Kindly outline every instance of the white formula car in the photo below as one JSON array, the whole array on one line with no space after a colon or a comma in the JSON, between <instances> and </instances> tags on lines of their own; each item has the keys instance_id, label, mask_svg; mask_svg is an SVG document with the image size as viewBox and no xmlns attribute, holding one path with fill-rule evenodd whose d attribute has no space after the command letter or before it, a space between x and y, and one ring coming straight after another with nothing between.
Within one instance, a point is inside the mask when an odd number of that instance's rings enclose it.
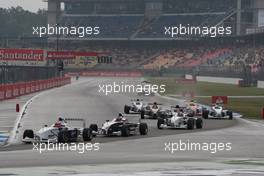
<instances>
[{"instance_id":1,"label":"white formula car","mask_svg":"<svg viewBox=\"0 0 264 176\"><path fill-rule=\"evenodd\" d=\"M188 101L190 102L186 102L186 106L184 106L188 109L192 110L195 117L196 116L202 116L202 106L201 106L193 101Z\"/></svg>"},{"instance_id":2,"label":"white formula car","mask_svg":"<svg viewBox=\"0 0 264 176\"><path fill-rule=\"evenodd\" d=\"M200 118L193 117L189 117L186 113L182 112L177 112L169 111L169 109L166 113L166 116L162 118L158 118L157 124L157 128L159 129L168 128L178 128L191 130L195 128L199 129L203 128L203 120Z\"/></svg>"},{"instance_id":3,"label":"white formula car","mask_svg":"<svg viewBox=\"0 0 264 176\"><path fill-rule=\"evenodd\" d=\"M142 122L136 123L134 123L128 122L126 118L122 117L117 117L119 118L115 118L111 121L107 120L107 121L103 123L102 128L98 128L97 124L92 124L91 123L90 128L92 131L93 137L98 136L118 136L127 137L133 135L147 135L148 131L148 127L146 123L140 123Z\"/></svg>"},{"instance_id":4,"label":"white formula car","mask_svg":"<svg viewBox=\"0 0 264 176\"><path fill-rule=\"evenodd\" d=\"M50 126L45 125L45 126L35 133L32 129L26 129L23 134L23 137L22 142L27 143L31 143L35 142L46 143L48 142L53 143L65 143L69 142L86 141L91 141L92 139L92 132L90 128L85 128L85 123L84 119L64 119L62 123L58 123L58 122ZM67 121L79 121L83 122L83 127L81 128L77 128L69 127L67 123Z\"/></svg>"},{"instance_id":5,"label":"white formula car","mask_svg":"<svg viewBox=\"0 0 264 176\"><path fill-rule=\"evenodd\" d=\"M157 104L155 101L153 104L149 104L141 110L140 117L141 115L141 119L145 119L145 116L147 116L152 119L158 119L158 117L160 117L163 112L162 113L162 108L158 105L162 105L161 104Z\"/></svg>"},{"instance_id":6,"label":"white formula car","mask_svg":"<svg viewBox=\"0 0 264 176\"><path fill-rule=\"evenodd\" d=\"M211 118L218 119L227 119L232 120L233 118L233 112L229 110L224 109L224 107L219 105L214 105L208 110L209 109L204 109L202 112L202 117L205 119Z\"/></svg>"},{"instance_id":7,"label":"white formula car","mask_svg":"<svg viewBox=\"0 0 264 176\"><path fill-rule=\"evenodd\" d=\"M141 99L137 99L135 100L131 100L131 106L127 105L124 106L124 113L126 114L130 114L131 112L134 113L140 113L144 106L145 106L142 99L140 100Z\"/></svg>"}]
</instances>

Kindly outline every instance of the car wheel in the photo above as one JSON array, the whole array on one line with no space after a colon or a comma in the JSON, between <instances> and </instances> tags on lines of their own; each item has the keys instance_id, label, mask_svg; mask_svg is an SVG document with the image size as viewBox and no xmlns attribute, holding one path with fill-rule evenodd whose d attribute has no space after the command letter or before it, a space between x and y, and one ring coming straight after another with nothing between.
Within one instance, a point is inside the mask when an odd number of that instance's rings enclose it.
<instances>
[{"instance_id":1,"label":"car wheel","mask_svg":"<svg viewBox=\"0 0 264 176\"><path fill-rule=\"evenodd\" d=\"M28 129L24 131L23 135L23 139L27 137L30 138L34 138L34 134L33 130L29 129Z\"/></svg>"},{"instance_id":2,"label":"car wheel","mask_svg":"<svg viewBox=\"0 0 264 176\"><path fill-rule=\"evenodd\" d=\"M141 119L145 119L145 113L143 109L140 114L141 114Z\"/></svg>"},{"instance_id":3,"label":"car wheel","mask_svg":"<svg viewBox=\"0 0 264 176\"><path fill-rule=\"evenodd\" d=\"M58 137L58 142L61 143L65 143L69 142L69 134L68 130L61 130L60 132L59 130Z\"/></svg>"},{"instance_id":4,"label":"car wheel","mask_svg":"<svg viewBox=\"0 0 264 176\"><path fill-rule=\"evenodd\" d=\"M200 118L199 117L196 121L196 128L198 129L202 129L203 127L203 120Z\"/></svg>"},{"instance_id":5,"label":"car wheel","mask_svg":"<svg viewBox=\"0 0 264 176\"><path fill-rule=\"evenodd\" d=\"M208 119L209 113L209 111L207 110L203 110L202 112L202 116L204 119Z\"/></svg>"},{"instance_id":6,"label":"car wheel","mask_svg":"<svg viewBox=\"0 0 264 176\"><path fill-rule=\"evenodd\" d=\"M129 126L127 125L123 125L121 129L121 136L124 137L128 137L129 135Z\"/></svg>"},{"instance_id":7,"label":"car wheel","mask_svg":"<svg viewBox=\"0 0 264 176\"><path fill-rule=\"evenodd\" d=\"M193 130L194 128L194 119L193 118L189 118L187 121L187 129L189 130Z\"/></svg>"},{"instance_id":8,"label":"car wheel","mask_svg":"<svg viewBox=\"0 0 264 176\"><path fill-rule=\"evenodd\" d=\"M93 137L92 132L93 131L89 128L84 128L83 131L83 135L82 133L83 137L83 140L86 141L91 141Z\"/></svg>"},{"instance_id":9,"label":"car wheel","mask_svg":"<svg viewBox=\"0 0 264 176\"><path fill-rule=\"evenodd\" d=\"M148 127L146 123L140 123L139 128L140 135L147 135L148 131Z\"/></svg>"},{"instance_id":10,"label":"car wheel","mask_svg":"<svg viewBox=\"0 0 264 176\"><path fill-rule=\"evenodd\" d=\"M161 118L159 118L157 122L157 128L159 129L163 129L162 126L164 124L164 120Z\"/></svg>"},{"instance_id":11,"label":"car wheel","mask_svg":"<svg viewBox=\"0 0 264 176\"><path fill-rule=\"evenodd\" d=\"M34 138L34 134L33 130L29 129L28 129L24 131L23 135L23 139L25 139L27 137L33 139ZM26 144L30 144L32 142L25 142Z\"/></svg>"},{"instance_id":12,"label":"car wheel","mask_svg":"<svg viewBox=\"0 0 264 176\"><path fill-rule=\"evenodd\" d=\"M124 112L125 114L129 114L130 108L129 106L125 105L124 108Z\"/></svg>"},{"instance_id":13,"label":"car wheel","mask_svg":"<svg viewBox=\"0 0 264 176\"><path fill-rule=\"evenodd\" d=\"M229 120L232 120L233 118L233 112L232 111L228 111L227 114L229 116Z\"/></svg>"},{"instance_id":14,"label":"car wheel","mask_svg":"<svg viewBox=\"0 0 264 176\"><path fill-rule=\"evenodd\" d=\"M91 124L89 127L92 132L95 131L93 132L98 132L98 128L97 124ZM92 133L93 137L97 137L95 136L97 135Z\"/></svg>"}]
</instances>

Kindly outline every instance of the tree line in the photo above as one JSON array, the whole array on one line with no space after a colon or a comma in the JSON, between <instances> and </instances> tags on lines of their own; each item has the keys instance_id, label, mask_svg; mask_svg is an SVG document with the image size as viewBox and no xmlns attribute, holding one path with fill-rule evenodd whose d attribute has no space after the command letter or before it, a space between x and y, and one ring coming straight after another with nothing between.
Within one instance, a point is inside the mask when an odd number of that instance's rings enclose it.
<instances>
[{"instance_id":1,"label":"tree line","mask_svg":"<svg viewBox=\"0 0 264 176\"><path fill-rule=\"evenodd\" d=\"M0 8L0 23L1 21L0 28L0 38L11 38L28 37L32 36L32 31L33 33L32 27L35 26L42 26L47 24L47 11L45 10L39 9L36 13L25 10L22 7L18 6L19 7L14 7L6 9L7 8Z\"/></svg>"}]
</instances>

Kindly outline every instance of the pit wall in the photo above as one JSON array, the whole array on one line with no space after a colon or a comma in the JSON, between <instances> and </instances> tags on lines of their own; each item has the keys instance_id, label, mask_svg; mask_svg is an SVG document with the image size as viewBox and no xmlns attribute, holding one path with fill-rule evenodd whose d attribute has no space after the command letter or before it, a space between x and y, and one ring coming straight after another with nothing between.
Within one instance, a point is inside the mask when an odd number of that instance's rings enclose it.
<instances>
[{"instance_id":1,"label":"pit wall","mask_svg":"<svg viewBox=\"0 0 264 176\"><path fill-rule=\"evenodd\" d=\"M0 101L1 101L8 99L12 99L21 96L37 92L44 90L49 89L56 87L65 86L63 85L70 84L71 82L71 78L69 77L57 77L59 78L55 78L44 80L40 80L27 82L23 82L8 84L1 84L0 87Z\"/></svg>"}]
</instances>

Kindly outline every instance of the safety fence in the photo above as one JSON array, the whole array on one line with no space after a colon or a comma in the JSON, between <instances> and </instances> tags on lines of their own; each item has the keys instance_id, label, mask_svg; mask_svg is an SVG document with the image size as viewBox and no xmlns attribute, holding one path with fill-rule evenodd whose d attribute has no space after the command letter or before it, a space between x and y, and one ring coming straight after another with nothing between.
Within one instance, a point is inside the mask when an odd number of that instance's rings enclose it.
<instances>
[{"instance_id":1,"label":"safety fence","mask_svg":"<svg viewBox=\"0 0 264 176\"><path fill-rule=\"evenodd\" d=\"M15 98L20 96L29 94L52 88L57 87L72 83L71 82L71 78L69 77L56 77L58 78L53 78L49 79L32 81L28 82L22 82L7 84L0 84L0 101L3 100Z\"/></svg>"},{"instance_id":2,"label":"safety fence","mask_svg":"<svg viewBox=\"0 0 264 176\"><path fill-rule=\"evenodd\" d=\"M1 65L0 63L0 84L4 84L20 82L25 82L39 80L45 80L50 79L56 77L57 69L56 67L46 66L21 66L5 65Z\"/></svg>"}]
</instances>

